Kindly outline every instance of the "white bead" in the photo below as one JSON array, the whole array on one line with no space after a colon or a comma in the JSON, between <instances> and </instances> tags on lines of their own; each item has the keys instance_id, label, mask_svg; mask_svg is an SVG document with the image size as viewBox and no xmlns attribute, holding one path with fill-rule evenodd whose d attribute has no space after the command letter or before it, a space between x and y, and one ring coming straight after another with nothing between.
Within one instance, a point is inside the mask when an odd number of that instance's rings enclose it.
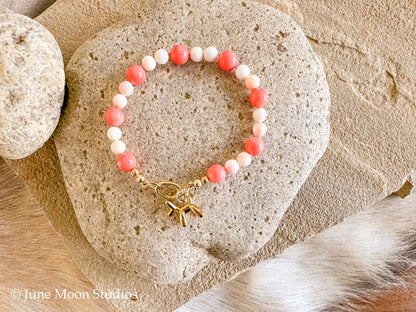
<instances>
[{"instance_id":1,"label":"white bead","mask_svg":"<svg viewBox=\"0 0 416 312\"><path fill-rule=\"evenodd\" d=\"M216 59L218 55L218 50L214 47L211 46L211 47L206 48L204 52L204 59L209 62L214 62Z\"/></svg>"},{"instance_id":2,"label":"white bead","mask_svg":"<svg viewBox=\"0 0 416 312\"><path fill-rule=\"evenodd\" d=\"M239 164L236 160L232 159L226 161L224 167L227 173L232 174L236 173L239 169Z\"/></svg>"},{"instance_id":3,"label":"white bead","mask_svg":"<svg viewBox=\"0 0 416 312\"><path fill-rule=\"evenodd\" d=\"M111 151L115 154L120 154L124 152L125 152L126 148L125 143L120 140L116 140L112 142L111 147Z\"/></svg>"},{"instance_id":4,"label":"white bead","mask_svg":"<svg viewBox=\"0 0 416 312\"><path fill-rule=\"evenodd\" d=\"M129 96L133 94L134 90L134 86L128 81L122 81L124 82L120 83L119 88L120 93L125 96Z\"/></svg>"},{"instance_id":5,"label":"white bead","mask_svg":"<svg viewBox=\"0 0 416 312\"><path fill-rule=\"evenodd\" d=\"M250 75L246 78L245 83L245 85L247 88L252 90L253 89L258 88L260 84L260 80L258 76L254 75Z\"/></svg>"},{"instance_id":6,"label":"white bead","mask_svg":"<svg viewBox=\"0 0 416 312\"><path fill-rule=\"evenodd\" d=\"M248 66L243 64L242 64L237 67L235 72L236 76L239 80L245 80L250 74L250 70Z\"/></svg>"},{"instance_id":7,"label":"white bead","mask_svg":"<svg viewBox=\"0 0 416 312\"><path fill-rule=\"evenodd\" d=\"M190 57L192 61L197 62L201 62L203 58L203 52L202 48L198 47L193 47L190 52Z\"/></svg>"},{"instance_id":8,"label":"white bead","mask_svg":"<svg viewBox=\"0 0 416 312\"><path fill-rule=\"evenodd\" d=\"M254 124L253 129L253 134L257 137L261 137L265 135L267 131L267 127L264 123L258 122Z\"/></svg>"},{"instance_id":9,"label":"white bead","mask_svg":"<svg viewBox=\"0 0 416 312\"><path fill-rule=\"evenodd\" d=\"M258 108L253 111L253 117L254 121L259 122L264 122L266 120L267 116L267 111L263 108Z\"/></svg>"},{"instance_id":10,"label":"white bead","mask_svg":"<svg viewBox=\"0 0 416 312\"><path fill-rule=\"evenodd\" d=\"M155 60L152 56L148 55L149 56L145 56L142 60L142 66L146 71L150 71L154 70L156 66L156 62Z\"/></svg>"},{"instance_id":11,"label":"white bead","mask_svg":"<svg viewBox=\"0 0 416 312\"><path fill-rule=\"evenodd\" d=\"M252 157L251 155L246 152L241 152L237 157L237 161L240 166L242 167L246 167L247 166L251 163Z\"/></svg>"},{"instance_id":12,"label":"white bead","mask_svg":"<svg viewBox=\"0 0 416 312\"><path fill-rule=\"evenodd\" d=\"M121 139L122 135L120 128L116 127L110 127L107 132L107 135L109 139L113 141Z\"/></svg>"},{"instance_id":13,"label":"white bead","mask_svg":"<svg viewBox=\"0 0 416 312\"><path fill-rule=\"evenodd\" d=\"M157 63L162 65L167 63L169 60L169 55L167 51L163 49L160 49L155 52L155 57L154 57Z\"/></svg>"},{"instance_id":14,"label":"white bead","mask_svg":"<svg viewBox=\"0 0 416 312\"><path fill-rule=\"evenodd\" d=\"M121 94L116 94L113 98L112 102L114 106L119 108L122 109L127 105L127 99L125 95Z\"/></svg>"}]
</instances>

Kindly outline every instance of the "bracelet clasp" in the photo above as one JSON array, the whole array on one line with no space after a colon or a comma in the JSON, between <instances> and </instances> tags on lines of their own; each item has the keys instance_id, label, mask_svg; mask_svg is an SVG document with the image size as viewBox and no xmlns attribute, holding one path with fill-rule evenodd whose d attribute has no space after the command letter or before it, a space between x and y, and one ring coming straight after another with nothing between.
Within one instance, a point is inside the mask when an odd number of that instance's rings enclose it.
<instances>
[{"instance_id":1,"label":"bracelet clasp","mask_svg":"<svg viewBox=\"0 0 416 312\"><path fill-rule=\"evenodd\" d=\"M172 216L173 214L177 214L181 225L186 227L187 223L185 213L192 211L194 215L201 217L203 212L201 208L197 206L193 203L193 198L195 190L208 182L207 176L185 184L180 184L170 181L155 182L146 180L139 172L140 171L136 168L131 171L131 175L141 184L143 188L151 188L156 194L165 199L166 199L165 204L169 209L168 216Z\"/></svg>"}]
</instances>

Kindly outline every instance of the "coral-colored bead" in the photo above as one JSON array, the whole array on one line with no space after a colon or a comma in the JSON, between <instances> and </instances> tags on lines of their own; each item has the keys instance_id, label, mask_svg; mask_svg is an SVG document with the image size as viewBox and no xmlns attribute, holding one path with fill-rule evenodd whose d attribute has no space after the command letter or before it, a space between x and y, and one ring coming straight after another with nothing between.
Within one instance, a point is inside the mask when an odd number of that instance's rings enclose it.
<instances>
[{"instance_id":1,"label":"coral-colored bead","mask_svg":"<svg viewBox=\"0 0 416 312\"><path fill-rule=\"evenodd\" d=\"M223 52L219 55L218 62L220 68L225 71L230 71L237 67L238 62L238 58L236 54L232 51L228 50Z\"/></svg>"},{"instance_id":2,"label":"coral-colored bead","mask_svg":"<svg viewBox=\"0 0 416 312\"><path fill-rule=\"evenodd\" d=\"M269 99L269 97L268 93L265 89L259 88L255 88L251 93L249 99L250 99L250 103L255 107L260 108L266 105Z\"/></svg>"},{"instance_id":3,"label":"coral-colored bead","mask_svg":"<svg viewBox=\"0 0 416 312\"><path fill-rule=\"evenodd\" d=\"M119 169L123 171L128 172L132 171L136 166L136 158L132 154L128 152L124 152L117 157L117 165L119 168Z\"/></svg>"},{"instance_id":4,"label":"coral-colored bead","mask_svg":"<svg viewBox=\"0 0 416 312\"><path fill-rule=\"evenodd\" d=\"M110 107L105 113L104 117L105 117L106 122L110 125L114 127L120 126L124 121L124 114L122 110L118 108L114 107Z\"/></svg>"},{"instance_id":5,"label":"coral-colored bead","mask_svg":"<svg viewBox=\"0 0 416 312\"><path fill-rule=\"evenodd\" d=\"M189 56L189 52L186 46L179 44L180 45L175 45L172 49L169 54L173 62L178 65L182 65L186 63L188 60Z\"/></svg>"},{"instance_id":6,"label":"coral-colored bead","mask_svg":"<svg viewBox=\"0 0 416 312\"><path fill-rule=\"evenodd\" d=\"M207 177L209 181L215 183L219 183L223 181L225 179L226 175L226 171L224 167L222 165L218 164L214 164L208 169L207 173Z\"/></svg>"},{"instance_id":7,"label":"coral-colored bead","mask_svg":"<svg viewBox=\"0 0 416 312\"><path fill-rule=\"evenodd\" d=\"M139 85L145 81L145 71L141 66L135 65L133 65L129 67L126 72L126 77L128 81L129 81L134 85Z\"/></svg>"},{"instance_id":8,"label":"coral-colored bead","mask_svg":"<svg viewBox=\"0 0 416 312\"><path fill-rule=\"evenodd\" d=\"M264 149L264 142L258 137L253 137L249 139L248 139L245 144L245 149L248 154L255 156L261 154Z\"/></svg>"}]
</instances>

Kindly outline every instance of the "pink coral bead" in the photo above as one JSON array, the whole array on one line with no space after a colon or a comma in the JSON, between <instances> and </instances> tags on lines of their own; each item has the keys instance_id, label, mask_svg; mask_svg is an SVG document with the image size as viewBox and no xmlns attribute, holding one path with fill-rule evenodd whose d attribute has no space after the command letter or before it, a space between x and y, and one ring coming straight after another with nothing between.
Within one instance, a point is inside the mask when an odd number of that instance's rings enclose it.
<instances>
[{"instance_id":1,"label":"pink coral bead","mask_svg":"<svg viewBox=\"0 0 416 312\"><path fill-rule=\"evenodd\" d=\"M171 59L174 63L178 65L182 65L184 64L188 61L190 53L189 52L186 46L179 44L173 47L169 54Z\"/></svg>"},{"instance_id":2,"label":"pink coral bead","mask_svg":"<svg viewBox=\"0 0 416 312\"><path fill-rule=\"evenodd\" d=\"M219 183L223 181L225 179L226 175L226 171L224 167L222 165L218 164L214 164L208 169L207 173L207 177L209 181L215 183Z\"/></svg>"},{"instance_id":3,"label":"pink coral bead","mask_svg":"<svg viewBox=\"0 0 416 312\"><path fill-rule=\"evenodd\" d=\"M126 79L134 85L139 85L145 81L145 75L146 77L145 71L141 66L135 65L133 65L129 67L126 72Z\"/></svg>"},{"instance_id":4,"label":"pink coral bead","mask_svg":"<svg viewBox=\"0 0 416 312\"><path fill-rule=\"evenodd\" d=\"M238 62L238 58L236 54L232 51L230 50L228 50L223 52L219 55L218 62L220 68L225 71L230 71L237 67Z\"/></svg>"},{"instance_id":5,"label":"pink coral bead","mask_svg":"<svg viewBox=\"0 0 416 312\"><path fill-rule=\"evenodd\" d=\"M251 93L249 99L250 99L250 103L255 107L260 108L266 105L269 99L269 97L268 93L265 89L259 88L255 88Z\"/></svg>"},{"instance_id":6,"label":"pink coral bead","mask_svg":"<svg viewBox=\"0 0 416 312\"><path fill-rule=\"evenodd\" d=\"M136 158L132 154L128 152L126 152L119 154L119 156L117 158L117 165L121 171L129 172L133 170L136 166Z\"/></svg>"},{"instance_id":7,"label":"pink coral bead","mask_svg":"<svg viewBox=\"0 0 416 312\"><path fill-rule=\"evenodd\" d=\"M106 122L110 125L114 127L120 126L124 121L124 114L122 110L118 108L114 107L110 107L105 113L104 117L105 117Z\"/></svg>"},{"instance_id":8,"label":"pink coral bead","mask_svg":"<svg viewBox=\"0 0 416 312\"><path fill-rule=\"evenodd\" d=\"M249 139L248 139L245 144L245 149L248 154L255 156L261 154L264 149L264 142L258 137L253 137Z\"/></svg>"}]
</instances>

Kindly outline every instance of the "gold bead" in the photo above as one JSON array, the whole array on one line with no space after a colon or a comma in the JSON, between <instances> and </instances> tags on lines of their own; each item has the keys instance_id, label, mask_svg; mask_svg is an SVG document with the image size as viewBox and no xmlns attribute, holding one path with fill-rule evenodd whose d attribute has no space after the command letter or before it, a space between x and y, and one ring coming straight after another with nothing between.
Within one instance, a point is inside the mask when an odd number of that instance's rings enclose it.
<instances>
[{"instance_id":1,"label":"gold bead","mask_svg":"<svg viewBox=\"0 0 416 312\"><path fill-rule=\"evenodd\" d=\"M137 174L136 177L137 182L141 183L141 184L145 182L145 177L139 174Z\"/></svg>"},{"instance_id":2,"label":"gold bead","mask_svg":"<svg viewBox=\"0 0 416 312\"><path fill-rule=\"evenodd\" d=\"M184 211L180 211L182 212L179 212L179 219L180 223L183 227L187 226L187 221L185 216L185 212Z\"/></svg>"},{"instance_id":3,"label":"gold bead","mask_svg":"<svg viewBox=\"0 0 416 312\"><path fill-rule=\"evenodd\" d=\"M137 176L139 174L139 170L136 168L132 170L131 173L132 176Z\"/></svg>"},{"instance_id":4,"label":"gold bead","mask_svg":"<svg viewBox=\"0 0 416 312\"><path fill-rule=\"evenodd\" d=\"M136 168L131 171L131 175L135 177L137 181L138 182L142 184L146 181L145 180L144 176L140 175L139 170Z\"/></svg>"},{"instance_id":5,"label":"gold bead","mask_svg":"<svg viewBox=\"0 0 416 312\"><path fill-rule=\"evenodd\" d=\"M207 177L208 176L203 176L205 177L201 178L202 185L208 184L209 182L209 181Z\"/></svg>"},{"instance_id":6,"label":"gold bead","mask_svg":"<svg viewBox=\"0 0 416 312\"><path fill-rule=\"evenodd\" d=\"M193 185L196 187L201 187L202 185L202 181L199 179L197 179L193 181Z\"/></svg>"}]
</instances>

